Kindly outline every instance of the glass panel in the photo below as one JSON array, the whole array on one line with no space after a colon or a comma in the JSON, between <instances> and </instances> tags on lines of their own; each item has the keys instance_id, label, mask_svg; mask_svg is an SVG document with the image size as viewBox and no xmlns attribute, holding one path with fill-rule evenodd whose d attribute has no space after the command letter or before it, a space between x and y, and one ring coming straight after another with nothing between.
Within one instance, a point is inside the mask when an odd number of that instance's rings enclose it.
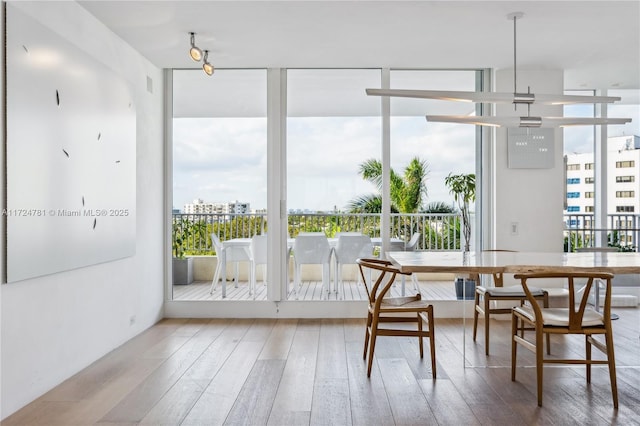
<instances>
[{"instance_id":1,"label":"glass panel","mask_svg":"<svg viewBox=\"0 0 640 426\"><path fill-rule=\"evenodd\" d=\"M357 198L377 192L376 186L362 178L359 167L367 158L380 158L381 140L380 98L367 96L364 90L369 87L380 87L381 75L380 70L359 69L287 70L287 195L289 234L293 239L302 232L319 232L330 238L335 238L337 232L361 232L375 237L377 215L358 215L350 214L352 204ZM301 265L301 284L296 294L294 283L289 288L288 297L303 300L319 299L325 296L319 288L323 276L321 264ZM355 265L346 265L342 277L352 283L357 282ZM357 287L353 286L355 292L344 296L348 299L365 299ZM294 266L295 252L294 248L290 273L291 281L295 281ZM336 293L334 288L328 295L332 301L343 296Z\"/></svg>"},{"instance_id":2,"label":"glass panel","mask_svg":"<svg viewBox=\"0 0 640 426\"><path fill-rule=\"evenodd\" d=\"M427 164L427 172L425 178L426 191L419 206L410 206L404 213L424 212L437 214L427 220L428 226L412 224L411 229L419 227L424 231L419 249L457 250L461 248L460 233L456 230L459 225L458 210L454 203L454 199L445 183L445 179L448 175L475 174L476 136L475 126L455 124L427 122L425 118L426 114L443 115L475 115L475 104L470 103L423 99L391 98L391 166L397 174L404 174L405 169L415 157ZM396 70L391 72L391 87L399 89L451 90L472 92L476 90L476 71L414 71ZM403 232L402 227L396 227L397 235ZM447 221L440 223L445 217ZM436 224L430 222L435 219Z\"/></svg>"},{"instance_id":3,"label":"glass panel","mask_svg":"<svg viewBox=\"0 0 640 426\"><path fill-rule=\"evenodd\" d=\"M174 70L173 75L173 220L174 227L173 246L174 256L191 258L194 282L187 286L173 284L173 300L220 300L223 296L223 286L226 298L238 300L266 299L266 287L258 284L254 298L249 285L248 238L265 231L267 196L267 165L266 70L216 70L214 76L208 77L200 70ZM221 248L217 250L210 236L214 232L223 244L232 239L244 238L243 247L226 249L227 264L218 266ZM214 270L220 275L220 281L211 295L210 291ZM263 271L258 269L257 283L262 279ZM225 286L225 276L235 281ZM178 268L174 266L174 275Z\"/></svg>"},{"instance_id":4,"label":"glass panel","mask_svg":"<svg viewBox=\"0 0 640 426\"><path fill-rule=\"evenodd\" d=\"M640 91L636 90L610 90L606 95L622 97L621 101L607 106L607 116L613 118L632 118L632 122L625 125L616 125L608 126L607 155L607 213L606 236L608 245L617 247L621 250L637 250L639 233L638 229L640 202L633 191L636 177L639 173L639 169L635 164L640 158ZM567 185L571 184L567 193L567 207L565 211L565 251L572 251L580 247L589 247L595 245L594 216L594 202L598 201L595 184L594 151L595 132L599 128L592 126L564 127L564 152L567 157ZM564 116L576 116L595 117L595 107L592 105L564 106ZM593 95L594 91L570 91L566 94ZM576 185L571 183L573 179L581 179Z\"/></svg>"},{"instance_id":5,"label":"glass panel","mask_svg":"<svg viewBox=\"0 0 640 426\"><path fill-rule=\"evenodd\" d=\"M406 240L417 232L421 233L417 250L462 250L464 243L461 233L461 217L459 208L445 183L447 175L467 175L476 173L476 127L471 125L427 122L424 115L475 115L477 106L473 103L455 102L425 99L391 98L391 168L400 176L405 176L406 169L415 159L427 166L423 181L425 190L418 203L397 206L398 214L392 216L392 236ZM406 89L476 91L476 70L446 71L418 70L393 70L390 74L390 87L394 89ZM460 283L455 287L453 277L446 282L431 282L421 288L426 299L462 299L463 287ZM473 290L464 295L473 299ZM473 216L474 204L469 207ZM429 276L418 278L425 281Z\"/></svg>"},{"instance_id":6,"label":"glass panel","mask_svg":"<svg viewBox=\"0 0 640 426\"><path fill-rule=\"evenodd\" d=\"M609 178L608 183L608 227L613 228L608 234L608 244L617 247L623 251L637 251L640 244L640 198L638 194L638 182L640 178L640 89L628 89L626 90L609 90L608 95L621 97L621 101L609 106L608 117L632 118L631 122L624 125L609 126L608 155ZM620 163L629 166L624 168L616 168L614 165Z\"/></svg>"}]
</instances>

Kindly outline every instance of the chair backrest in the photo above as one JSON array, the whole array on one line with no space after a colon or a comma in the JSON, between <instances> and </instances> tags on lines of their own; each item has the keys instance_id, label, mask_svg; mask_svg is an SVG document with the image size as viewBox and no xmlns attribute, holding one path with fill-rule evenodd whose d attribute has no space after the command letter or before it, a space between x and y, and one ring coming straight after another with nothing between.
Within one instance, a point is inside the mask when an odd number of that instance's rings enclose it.
<instances>
[{"instance_id":1,"label":"chair backrest","mask_svg":"<svg viewBox=\"0 0 640 426\"><path fill-rule=\"evenodd\" d=\"M222 251L223 247L221 242L217 234L213 233L211 233L212 246L217 254L218 254Z\"/></svg>"},{"instance_id":2,"label":"chair backrest","mask_svg":"<svg viewBox=\"0 0 640 426\"><path fill-rule=\"evenodd\" d=\"M350 232L336 232L335 234L335 238L339 238L342 236L360 236L364 235L360 232L352 232L348 231Z\"/></svg>"},{"instance_id":3,"label":"chair backrest","mask_svg":"<svg viewBox=\"0 0 640 426\"><path fill-rule=\"evenodd\" d=\"M401 273L390 261L374 258L360 258L355 262L358 264L363 283L367 292L370 305L378 307L389 291L394 283L397 275L412 275L409 273ZM376 277L376 274L364 273L368 269L380 272L374 280L368 281L368 277Z\"/></svg>"},{"instance_id":4,"label":"chair backrest","mask_svg":"<svg viewBox=\"0 0 640 426\"><path fill-rule=\"evenodd\" d=\"M318 235L314 234L300 234L295 238L293 250L295 262L299 264L319 264L329 262L331 254L331 249L327 237L323 234Z\"/></svg>"},{"instance_id":5,"label":"chair backrest","mask_svg":"<svg viewBox=\"0 0 640 426\"><path fill-rule=\"evenodd\" d=\"M335 249L335 255L338 262L342 264L355 264L358 258L363 258L370 257L373 252L373 245L370 237L361 234L357 235L341 235L338 239Z\"/></svg>"},{"instance_id":6,"label":"chair backrest","mask_svg":"<svg viewBox=\"0 0 640 426\"><path fill-rule=\"evenodd\" d=\"M418 245L421 236L421 232L416 232L414 233L413 233L409 241L409 242L406 243L405 247L405 251L415 251Z\"/></svg>"},{"instance_id":7,"label":"chair backrest","mask_svg":"<svg viewBox=\"0 0 640 426\"><path fill-rule=\"evenodd\" d=\"M267 264L267 234L262 234L260 235L254 235L251 240L250 246L250 250L251 256L253 260L256 264Z\"/></svg>"},{"instance_id":8,"label":"chair backrest","mask_svg":"<svg viewBox=\"0 0 640 426\"><path fill-rule=\"evenodd\" d=\"M611 314L611 284L613 277L611 273L583 272L576 272L574 273L536 273L516 274L515 278L521 281L524 290L528 300L533 308L537 322L542 321L542 312L537 300L533 297L529 287L529 282L541 279L563 279L567 281L569 292L568 319L569 324L567 328L570 333L580 333L583 329L583 319L590 293L595 281L598 286L598 281L605 284L604 308L602 313L605 323L610 322ZM578 304L576 300L575 281L577 280L582 281L586 280L582 294ZM540 287L538 283L531 286Z\"/></svg>"},{"instance_id":9,"label":"chair backrest","mask_svg":"<svg viewBox=\"0 0 640 426\"><path fill-rule=\"evenodd\" d=\"M225 252L226 257L225 258L227 262L245 261L249 259L249 254L246 247L229 247ZM225 250L223 244L216 233L211 233L212 245L218 257Z\"/></svg>"}]
</instances>

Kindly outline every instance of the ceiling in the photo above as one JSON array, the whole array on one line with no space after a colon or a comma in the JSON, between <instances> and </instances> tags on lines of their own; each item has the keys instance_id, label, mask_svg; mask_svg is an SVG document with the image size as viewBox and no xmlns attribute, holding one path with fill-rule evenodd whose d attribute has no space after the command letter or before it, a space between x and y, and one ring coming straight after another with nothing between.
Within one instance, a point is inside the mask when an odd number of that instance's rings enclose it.
<instances>
[{"instance_id":1,"label":"ceiling","mask_svg":"<svg viewBox=\"0 0 640 426\"><path fill-rule=\"evenodd\" d=\"M495 68L513 68L513 23L506 18L509 13L519 11L525 15L517 24L517 69L564 69L566 89L639 89L640 82L640 1L339 1L79 1L81 5L159 68L193 68L197 66L188 56L189 31L196 32L196 44L203 49L210 49L209 60L218 68L256 68L275 67L298 68Z\"/></svg>"}]
</instances>

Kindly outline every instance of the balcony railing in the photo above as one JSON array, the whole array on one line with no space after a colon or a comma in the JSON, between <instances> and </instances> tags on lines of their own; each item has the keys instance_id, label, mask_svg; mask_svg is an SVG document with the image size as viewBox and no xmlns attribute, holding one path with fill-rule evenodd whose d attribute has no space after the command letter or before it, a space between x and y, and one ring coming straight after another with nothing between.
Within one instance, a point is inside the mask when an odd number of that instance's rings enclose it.
<instances>
[{"instance_id":1,"label":"balcony railing","mask_svg":"<svg viewBox=\"0 0 640 426\"><path fill-rule=\"evenodd\" d=\"M246 238L266 232L268 228L266 214L173 214L173 236L174 248L178 240L186 255L213 255L214 251L211 246L210 233L215 232L223 240L238 238ZM565 228L564 234L565 244L564 251L573 251L577 248L594 246L597 232L601 232L605 235L609 246L617 247L622 251L638 251L638 243L640 239L640 215L626 214L616 214L608 215L607 227L600 229L595 228L593 214L565 214L564 218ZM460 250L461 245L460 234L461 215L457 214L391 214L391 236L408 241L414 232L421 232L421 237L418 246L418 250ZM301 232L323 232L329 237L333 237L338 232L359 232L372 237L380 237L381 219L380 214L362 214L333 213L329 214L288 214L288 233L293 238Z\"/></svg>"},{"instance_id":2,"label":"balcony railing","mask_svg":"<svg viewBox=\"0 0 640 426\"><path fill-rule=\"evenodd\" d=\"M187 255L206 255L215 253L211 246L210 233L215 232L222 241L235 238L246 238L266 232L268 228L266 214L173 214L173 237L174 249L178 243ZM460 250L460 228L461 216L457 214L391 214L391 236L408 241L414 232L421 232L421 238L418 244L418 250ZM329 214L288 214L288 233L293 238L301 232L324 232L329 238L340 232L360 232L371 237L380 237L381 219L380 214L364 214L333 213Z\"/></svg>"},{"instance_id":3,"label":"balcony railing","mask_svg":"<svg viewBox=\"0 0 640 426\"><path fill-rule=\"evenodd\" d=\"M603 228L596 228L593 214L566 214L564 217L565 229L564 233L565 251L575 251L576 248L587 247L592 247L596 245L596 235L600 232L610 247L617 247L621 251L638 251L638 243L640 239L640 215L628 214L611 214L607 216L607 225Z\"/></svg>"}]
</instances>

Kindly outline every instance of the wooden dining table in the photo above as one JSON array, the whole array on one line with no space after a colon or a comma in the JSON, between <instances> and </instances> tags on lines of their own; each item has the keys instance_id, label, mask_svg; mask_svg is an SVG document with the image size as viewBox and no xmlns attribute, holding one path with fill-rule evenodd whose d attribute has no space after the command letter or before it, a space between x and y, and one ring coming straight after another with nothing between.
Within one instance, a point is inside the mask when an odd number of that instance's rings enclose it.
<instances>
[{"instance_id":1,"label":"wooden dining table","mask_svg":"<svg viewBox=\"0 0 640 426\"><path fill-rule=\"evenodd\" d=\"M517 252L495 251L468 252L454 251L423 251L405 252L393 251L387 253L388 259L403 272L418 273L440 273L444 272L464 274L518 273L537 272L560 273L596 271L617 274L640 274L640 253L630 252L584 252L580 253L548 252Z\"/></svg>"},{"instance_id":2,"label":"wooden dining table","mask_svg":"<svg viewBox=\"0 0 640 426\"><path fill-rule=\"evenodd\" d=\"M427 251L401 252L387 252L388 259L403 272L418 273L451 273L463 275L479 274L545 272L549 273L598 272L607 272L615 275L626 274L640 274L640 253L632 252L583 252L579 253L551 252L515 252L493 251L468 252L454 251ZM465 337L463 332L463 365L467 368ZM597 290L595 306L599 306ZM640 279L633 283L640 286Z\"/></svg>"}]
</instances>

